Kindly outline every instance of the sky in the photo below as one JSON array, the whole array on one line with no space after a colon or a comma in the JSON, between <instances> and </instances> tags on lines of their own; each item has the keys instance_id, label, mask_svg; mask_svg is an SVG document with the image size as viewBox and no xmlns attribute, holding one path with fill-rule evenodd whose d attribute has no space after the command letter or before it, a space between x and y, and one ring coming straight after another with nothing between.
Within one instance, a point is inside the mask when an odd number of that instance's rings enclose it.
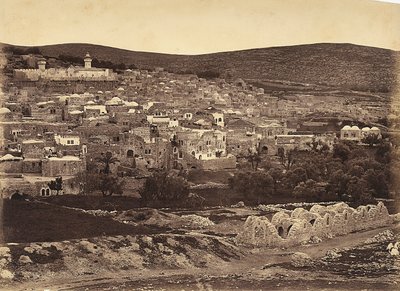
<instances>
[{"instance_id":1,"label":"sky","mask_svg":"<svg viewBox=\"0 0 400 291\"><path fill-rule=\"evenodd\" d=\"M349 43L400 50L400 4L385 3L381 1L365 0L0 0L0 42L21 45L41 45L63 43L92 43L132 50L184 54L197 54L255 48L326 42L341 43Z\"/></svg>"}]
</instances>

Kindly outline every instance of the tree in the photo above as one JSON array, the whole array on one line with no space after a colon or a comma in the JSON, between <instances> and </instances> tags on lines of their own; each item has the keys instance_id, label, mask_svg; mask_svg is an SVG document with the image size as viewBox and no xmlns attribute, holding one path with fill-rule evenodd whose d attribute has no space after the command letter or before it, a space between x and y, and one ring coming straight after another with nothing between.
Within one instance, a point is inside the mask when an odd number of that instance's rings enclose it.
<instances>
[{"instance_id":1,"label":"tree","mask_svg":"<svg viewBox=\"0 0 400 291\"><path fill-rule=\"evenodd\" d=\"M188 198L189 192L189 185L186 179L173 173L174 172L169 173L166 171L161 171L159 172L154 172L151 176L147 178L143 186L139 191L142 200L146 203L162 203L162 205L178 205L184 202L184 200Z\"/></svg>"},{"instance_id":2,"label":"tree","mask_svg":"<svg viewBox=\"0 0 400 291\"><path fill-rule=\"evenodd\" d=\"M278 155L280 159L282 166L284 166L285 170L290 170L290 169L296 162L295 155L297 151L296 149L290 150L288 150L285 152L284 148L280 148L282 147L278 148Z\"/></svg>"},{"instance_id":3,"label":"tree","mask_svg":"<svg viewBox=\"0 0 400 291\"><path fill-rule=\"evenodd\" d=\"M268 172L268 173L273 179L274 187L274 191L276 194L278 184L282 181L282 179L284 176L281 169L276 168L271 168Z\"/></svg>"},{"instance_id":4,"label":"tree","mask_svg":"<svg viewBox=\"0 0 400 291\"><path fill-rule=\"evenodd\" d=\"M308 180L304 182L300 182L294 189L293 194L296 197L300 197L309 199L314 200L324 200L326 197L327 192L326 191L326 184L324 183L318 183L312 179L308 179Z\"/></svg>"},{"instance_id":5,"label":"tree","mask_svg":"<svg viewBox=\"0 0 400 291\"><path fill-rule=\"evenodd\" d=\"M257 171L259 163L261 162L261 158L260 154L258 150L254 150L248 149L248 156L247 154L246 158L251 164L252 170Z\"/></svg>"},{"instance_id":6,"label":"tree","mask_svg":"<svg viewBox=\"0 0 400 291\"><path fill-rule=\"evenodd\" d=\"M111 173L110 169L110 165L115 163L118 162L118 159L114 157L113 157L111 152L106 152L106 154L102 154L101 157L97 157L95 161L99 162L103 164L103 169L101 169L101 172L107 175Z\"/></svg>"},{"instance_id":7,"label":"tree","mask_svg":"<svg viewBox=\"0 0 400 291\"><path fill-rule=\"evenodd\" d=\"M366 182L363 178L353 177L352 177L348 184L347 189L347 194L351 196L357 203L362 204L370 203L373 199L370 191L368 187L367 180Z\"/></svg>"},{"instance_id":8,"label":"tree","mask_svg":"<svg viewBox=\"0 0 400 291\"><path fill-rule=\"evenodd\" d=\"M110 166L111 164L115 164L119 160L113 157L111 152L106 152L106 154L103 154L95 159L98 163L102 164L102 168L100 170L100 174L98 174L98 181L97 188L102 192L103 196L110 196L114 194L123 194L123 186L124 182L117 177L116 175L111 173Z\"/></svg>"},{"instance_id":9,"label":"tree","mask_svg":"<svg viewBox=\"0 0 400 291\"><path fill-rule=\"evenodd\" d=\"M123 188L124 182L119 179L118 176L114 175L101 173L100 175L99 173L99 188L105 198L107 196L111 196L114 194L118 194L122 195L123 193Z\"/></svg>"},{"instance_id":10,"label":"tree","mask_svg":"<svg viewBox=\"0 0 400 291\"><path fill-rule=\"evenodd\" d=\"M303 182L307 180L307 174L305 170L301 167L297 167L297 168L288 171L285 176L285 184L289 187L293 189L296 186L301 182Z\"/></svg>"},{"instance_id":11,"label":"tree","mask_svg":"<svg viewBox=\"0 0 400 291\"><path fill-rule=\"evenodd\" d=\"M349 146L346 145L341 143L338 143L334 145L333 150L333 158L339 158L343 161L346 161L348 158L350 153L350 149Z\"/></svg>"},{"instance_id":12,"label":"tree","mask_svg":"<svg viewBox=\"0 0 400 291\"><path fill-rule=\"evenodd\" d=\"M56 191L56 195L59 195L59 191L63 190L62 189L63 182L62 177L56 177L55 180L50 181L48 184L48 185L51 191L52 190Z\"/></svg>"},{"instance_id":13,"label":"tree","mask_svg":"<svg viewBox=\"0 0 400 291\"><path fill-rule=\"evenodd\" d=\"M229 179L230 187L239 193L244 194L245 198L252 200L252 199L256 199L259 204L262 198L270 197L274 190L274 179L268 173L264 172L239 172Z\"/></svg>"},{"instance_id":14,"label":"tree","mask_svg":"<svg viewBox=\"0 0 400 291\"><path fill-rule=\"evenodd\" d=\"M375 145L380 143L381 141L378 134L367 134L361 141L366 144L367 144L371 147L373 147Z\"/></svg>"}]
</instances>

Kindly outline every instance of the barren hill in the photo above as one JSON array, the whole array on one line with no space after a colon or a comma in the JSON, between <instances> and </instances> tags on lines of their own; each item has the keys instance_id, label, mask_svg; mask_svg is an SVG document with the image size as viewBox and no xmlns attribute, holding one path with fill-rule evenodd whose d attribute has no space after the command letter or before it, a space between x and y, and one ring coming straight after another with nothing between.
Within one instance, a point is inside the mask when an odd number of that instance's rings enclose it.
<instances>
[{"instance_id":1,"label":"barren hill","mask_svg":"<svg viewBox=\"0 0 400 291\"><path fill-rule=\"evenodd\" d=\"M193 72L216 71L224 77L240 78L253 82L277 82L285 81L306 84L325 85L331 87L364 91L387 92L394 88L396 80L396 60L400 60L400 52L385 49L347 44L334 44L324 43L316 44L254 49L198 55L177 55L132 51L90 44L63 44L38 47L43 55L56 58L60 55L68 55L76 57L81 57L87 52L99 60L117 63L134 64L140 68L164 67L167 71L178 72Z\"/></svg>"}]
</instances>

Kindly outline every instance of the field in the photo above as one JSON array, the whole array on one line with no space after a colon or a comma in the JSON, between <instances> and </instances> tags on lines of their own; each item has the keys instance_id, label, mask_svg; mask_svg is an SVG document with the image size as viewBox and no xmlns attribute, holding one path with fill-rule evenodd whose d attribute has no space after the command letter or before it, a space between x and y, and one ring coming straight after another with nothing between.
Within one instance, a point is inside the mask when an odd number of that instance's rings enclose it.
<instances>
[{"instance_id":1,"label":"field","mask_svg":"<svg viewBox=\"0 0 400 291\"><path fill-rule=\"evenodd\" d=\"M2 266L12 274L14 280L4 279L8 273L1 273L3 277L1 290L36 290L40 289L61 290L170 290L238 290L279 289L296 290L303 289L318 290L322 288L335 289L340 288L356 290L369 289L395 289L400 269L399 260L386 251L386 244L399 239L400 224L348 234L345 238L339 236L318 243L312 242L295 247L283 248L250 247L238 245L234 239L249 215L264 215L270 219L275 212L301 206L309 210L312 204L292 203L257 206L213 207L200 210L174 209L159 210L139 207L130 197L116 197L112 200L99 197L80 197L73 203L74 197L53 197L51 201L21 201L3 200L5 240L0 248L0 254L3 258ZM101 206L112 201L126 207L115 210L89 210L95 201ZM293 263L292 255L296 252L306 253L312 259L302 266Z\"/></svg>"}]
</instances>

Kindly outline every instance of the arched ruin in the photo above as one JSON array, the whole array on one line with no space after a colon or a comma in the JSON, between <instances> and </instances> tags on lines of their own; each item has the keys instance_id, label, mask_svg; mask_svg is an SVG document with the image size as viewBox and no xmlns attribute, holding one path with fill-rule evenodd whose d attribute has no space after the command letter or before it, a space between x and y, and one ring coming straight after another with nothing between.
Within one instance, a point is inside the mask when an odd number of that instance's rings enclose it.
<instances>
[{"instance_id":1,"label":"arched ruin","mask_svg":"<svg viewBox=\"0 0 400 291\"><path fill-rule=\"evenodd\" d=\"M345 203L340 203L329 206L315 205L308 211L302 208L296 208L289 214L283 211L278 212L274 214L270 222L266 216L249 216L246 221L242 230L236 237L238 243L242 244L258 246L283 247L291 246L307 242L314 236L322 239L340 235L344 235L356 231L380 227L391 224L394 220L389 214L384 204L380 202L376 205L360 206L356 209L352 208Z\"/></svg>"}]
</instances>

